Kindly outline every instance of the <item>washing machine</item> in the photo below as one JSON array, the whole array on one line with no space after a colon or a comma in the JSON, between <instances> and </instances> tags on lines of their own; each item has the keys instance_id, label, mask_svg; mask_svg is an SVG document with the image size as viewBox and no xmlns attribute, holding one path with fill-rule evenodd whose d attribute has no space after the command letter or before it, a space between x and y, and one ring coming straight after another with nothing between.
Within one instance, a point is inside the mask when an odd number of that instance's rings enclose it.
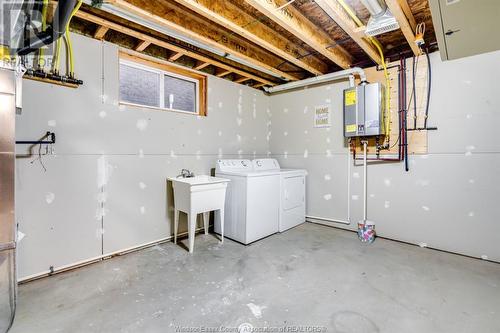
<instances>
[{"instance_id":1,"label":"washing machine","mask_svg":"<svg viewBox=\"0 0 500 333\"><path fill-rule=\"evenodd\" d=\"M267 158L265 159L256 159L252 161L254 170L265 172L279 171L280 175L280 204L278 230L282 232L294 227L305 222L306 209L305 190L307 171L302 169L282 169L276 159Z\"/></svg>"},{"instance_id":2,"label":"washing machine","mask_svg":"<svg viewBox=\"0 0 500 333\"><path fill-rule=\"evenodd\" d=\"M255 170L252 161L243 159L222 159L217 161L215 176L230 179L226 192L226 197L224 219L224 236L246 245L273 234L279 232L281 174L279 169L267 170L261 169ZM221 227L216 217L214 227L216 233L220 233Z\"/></svg>"}]
</instances>

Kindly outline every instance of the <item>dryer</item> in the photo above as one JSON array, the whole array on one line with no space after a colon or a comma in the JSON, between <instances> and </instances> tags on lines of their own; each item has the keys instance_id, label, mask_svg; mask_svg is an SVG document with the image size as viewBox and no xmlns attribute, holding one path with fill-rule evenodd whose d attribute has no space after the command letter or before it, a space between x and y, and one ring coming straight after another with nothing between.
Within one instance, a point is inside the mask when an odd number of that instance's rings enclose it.
<instances>
[{"instance_id":1,"label":"dryer","mask_svg":"<svg viewBox=\"0 0 500 333\"><path fill-rule=\"evenodd\" d=\"M277 160L275 159L265 158L267 159L256 159L252 161L255 170L264 171L279 171L280 175L280 204L278 230L282 232L294 227L305 222L306 210L305 190L307 171L302 169L281 169Z\"/></svg>"},{"instance_id":2,"label":"dryer","mask_svg":"<svg viewBox=\"0 0 500 333\"><path fill-rule=\"evenodd\" d=\"M278 232L279 228L280 204L280 194L281 174L279 170L265 170L261 169L255 170L252 161L243 159L217 160L215 176L222 177L232 180L227 186L225 207L224 226L224 236L244 244L248 244ZM220 223L217 217L214 226L215 232L220 234Z\"/></svg>"}]
</instances>

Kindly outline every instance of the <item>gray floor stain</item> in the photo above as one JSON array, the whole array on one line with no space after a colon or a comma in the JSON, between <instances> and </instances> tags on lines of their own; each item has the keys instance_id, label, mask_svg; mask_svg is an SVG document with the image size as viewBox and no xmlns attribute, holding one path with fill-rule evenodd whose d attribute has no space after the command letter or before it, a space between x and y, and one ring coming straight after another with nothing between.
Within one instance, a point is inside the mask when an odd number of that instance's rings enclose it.
<instances>
[{"instance_id":1,"label":"gray floor stain","mask_svg":"<svg viewBox=\"0 0 500 333\"><path fill-rule=\"evenodd\" d=\"M332 320L332 327L334 328L334 332L339 333L377 333L381 331L379 329L374 322L364 315L356 312L348 311L343 311L334 314Z\"/></svg>"},{"instance_id":2,"label":"gray floor stain","mask_svg":"<svg viewBox=\"0 0 500 333\"><path fill-rule=\"evenodd\" d=\"M500 304L500 265L381 239L369 246L360 243L354 233L312 224L305 224L284 233L272 236L246 247L227 239L222 246L214 235L196 235L195 254L191 255L182 247L167 243L19 286L17 317L12 332L175 332L182 328L197 329L202 328L251 326L255 328L270 327L291 330L297 326L312 326L325 328L327 332L347 333L398 332L467 332L500 333L500 318L497 314Z\"/></svg>"}]
</instances>

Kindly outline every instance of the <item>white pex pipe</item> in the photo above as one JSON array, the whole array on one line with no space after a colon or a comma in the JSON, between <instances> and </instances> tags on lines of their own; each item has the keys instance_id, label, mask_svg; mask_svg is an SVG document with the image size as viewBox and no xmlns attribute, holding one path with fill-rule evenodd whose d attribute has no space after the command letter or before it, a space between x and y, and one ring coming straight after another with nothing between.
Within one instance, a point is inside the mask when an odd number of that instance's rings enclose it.
<instances>
[{"instance_id":1,"label":"white pex pipe","mask_svg":"<svg viewBox=\"0 0 500 333\"><path fill-rule=\"evenodd\" d=\"M367 219L367 149L368 141L364 140L366 141L363 141L363 153L364 151L363 158L364 167L363 171L364 175L363 193L364 197L363 208L363 222L366 223Z\"/></svg>"},{"instance_id":2,"label":"white pex pipe","mask_svg":"<svg viewBox=\"0 0 500 333\"><path fill-rule=\"evenodd\" d=\"M351 198L351 156L350 145L347 151L347 219L345 220L334 219L307 215L306 219L321 221L328 222L339 223L349 225L351 222L350 206ZM347 76L348 80L349 78L349 83L350 87L355 87L354 74L352 73ZM361 80L366 80L366 78L363 70L361 68L361 72L357 72L361 78ZM324 223L312 221L310 222L322 224Z\"/></svg>"},{"instance_id":3,"label":"white pex pipe","mask_svg":"<svg viewBox=\"0 0 500 333\"><path fill-rule=\"evenodd\" d=\"M302 80L292 82L268 88L269 87L264 87L265 91L270 94L281 92L316 84L325 83L341 79L348 78L354 75L358 75L362 81L366 81L366 77L365 73L363 69L359 67L354 67L348 69L319 76L314 77Z\"/></svg>"}]
</instances>

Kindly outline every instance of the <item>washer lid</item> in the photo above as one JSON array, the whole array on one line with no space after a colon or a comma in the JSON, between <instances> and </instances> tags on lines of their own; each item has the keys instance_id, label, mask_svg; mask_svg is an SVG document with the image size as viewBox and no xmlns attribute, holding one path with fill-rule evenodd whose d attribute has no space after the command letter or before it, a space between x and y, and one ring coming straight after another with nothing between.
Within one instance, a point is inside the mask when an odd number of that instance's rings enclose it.
<instances>
[{"instance_id":1,"label":"washer lid","mask_svg":"<svg viewBox=\"0 0 500 333\"><path fill-rule=\"evenodd\" d=\"M226 175L228 176L232 175L234 176L251 177L255 177L274 176L279 175L281 174L279 170L259 171L252 171L248 172L244 171L239 171L235 170L237 171L216 171L216 176L222 176Z\"/></svg>"}]
</instances>

